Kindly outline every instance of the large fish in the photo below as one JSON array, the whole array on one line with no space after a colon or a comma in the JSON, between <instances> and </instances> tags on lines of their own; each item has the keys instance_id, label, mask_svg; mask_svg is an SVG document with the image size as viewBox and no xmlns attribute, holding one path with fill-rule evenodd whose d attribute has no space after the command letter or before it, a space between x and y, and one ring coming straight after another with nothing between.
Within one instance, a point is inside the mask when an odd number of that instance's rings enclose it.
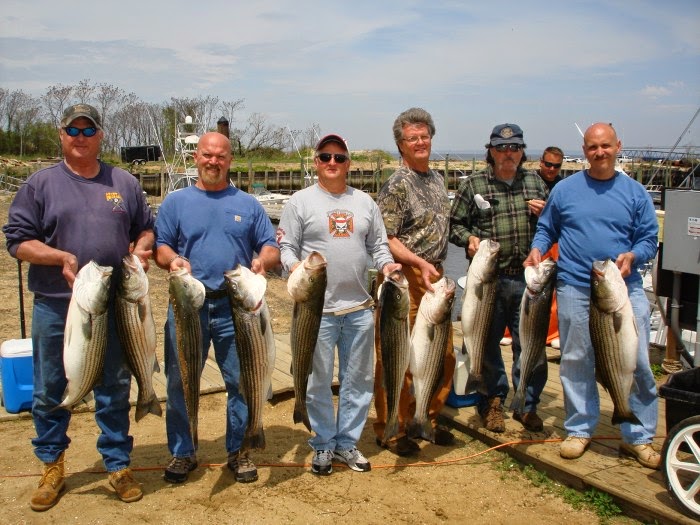
<instances>
[{"instance_id":1,"label":"large fish","mask_svg":"<svg viewBox=\"0 0 700 525\"><path fill-rule=\"evenodd\" d=\"M327 282L327 262L324 256L318 252L314 251L309 254L295 269L290 275L288 281L288 291L294 301L293 315L291 329L291 341L292 359L291 370L293 378L295 397L295 404L293 418L295 423L303 422L307 429L311 430L306 403L306 397L308 378L312 371L313 357L318 335L325 298L325 293Z\"/></svg>"},{"instance_id":2,"label":"large fish","mask_svg":"<svg viewBox=\"0 0 700 525\"><path fill-rule=\"evenodd\" d=\"M110 281L113 268L109 266L101 266L91 261L78 271L74 282L67 315L64 337L63 359L65 372L68 383L59 406L69 408L81 401L93 388L103 371L107 340L107 316Z\"/></svg>"},{"instance_id":3,"label":"large fish","mask_svg":"<svg viewBox=\"0 0 700 525\"><path fill-rule=\"evenodd\" d=\"M162 416L161 406L154 389L152 377L154 372L160 372L156 354L156 331L149 294L149 282L145 272L137 256L130 254L122 258L122 275L117 287L115 302L117 330L127 359L138 386L138 394L134 420L139 421L149 413Z\"/></svg>"},{"instance_id":4,"label":"large fish","mask_svg":"<svg viewBox=\"0 0 700 525\"><path fill-rule=\"evenodd\" d=\"M519 332L521 349L520 360L520 379L519 384L510 406L514 411L524 414L527 387L535 370L542 366L546 366L546 343L556 272L556 262L552 259L547 259L540 262L539 267L530 266L526 267L524 273L526 287L520 304L519 323Z\"/></svg>"},{"instance_id":5,"label":"large fish","mask_svg":"<svg viewBox=\"0 0 700 525\"><path fill-rule=\"evenodd\" d=\"M400 394L410 359L410 338L409 319L410 301L408 281L402 272L394 271L387 276L378 289L379 305L379 324L384 385L387 398L387 419L382 442L386 443L398 433L399 427L398 415Z\"/></svg>"},{"instance_id":6,"label":"large fish","mask_svg":"<svg viewBox=\"0 0 700 525\"><path fill-rule=\"evenodd\" d=\"M239 265L234 269L224 273L234 323L236 344L240 365L240 390L246 402L248 410L248 420L242 446L243 451L253 448L264 449L266 445L263 427L263 412L264 404L271 394L271 384L275 361L275 346L269 310L264 297L267 284L265 277L254 273L248 268Z\"/></svg>"},{"instance_id":7,"label":"large fish","mask_svg":"<svg viewBox=\"0 0 700 525\"><path fill-rule=\"evenodd\" d=\"M480 240L479 247L472 260L468 270L463 301L461 319L464 347L469 355L470 364L469 377L467 381L465 393L476 391L486 395L488 394L483 376L483 359L488 333L490 329L495 302L498 272L498 257L500 246L499 242L489 239Z\"/></svg>"},{"instance_id":8,"label":"large fish","mask_svg":"<svg viewBox=\"0 0 700 525\"><path fill-rule=\"evenodd\" d=\"M411 348L409 366L412 376L416 403L415 418L408 424L407 433L413 437L420 437L434 442L434 430L428 416L431 399L442 383L444 371L444 358L449 335L451 328L451 315L456 286L454 280L444 277L433 284L433 292L427 291L422 297L411 334Z\"/></svg>"},{"instance_id":9,"label":"large fish","mask_svg":"<svg viewBox=\"0 0 700 525\"><path fill-rule=\"evenodd\" d=\"M191 435L195 448L198 443L198 415L200 388L200 383L202 368L202 342L199 312L205 300L205 289L203 284L195 278L185 268L180 268L169 273L169 296L173 311L175 323L178 361L182 382L186 409L190 422Z\"/></svg>"},{"instance_id":10,"label":"large fish","mask_svg":"<svg viewBox=\"0 0 700 525\"><path fill-rule=\"evenodd\" d=\"M638 347L638 331L627 288L619 269L612 260L608 259L604 261L593 261L591 273L591 292L589 325L591 340L594 349L596 374L599 380L609 393L614 405L612 423L630 422L639 423L629 404L629 398L633 383L633 375L636 367Z\"/></svg>"}]
</instances>

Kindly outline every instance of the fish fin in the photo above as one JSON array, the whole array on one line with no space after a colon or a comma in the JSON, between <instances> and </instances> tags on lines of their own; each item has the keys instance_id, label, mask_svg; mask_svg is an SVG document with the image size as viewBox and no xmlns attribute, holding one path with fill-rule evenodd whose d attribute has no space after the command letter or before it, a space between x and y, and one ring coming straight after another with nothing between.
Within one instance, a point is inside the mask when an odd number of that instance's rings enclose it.
<instances>
[{"instance_id":1,"label":"fish fin","mask_svg":"<svg viewBox=\"0 0 700 525\"><path fill-rule=\"evenodd\" d=\"M518 390L514 395L509 407L513 412L517 412L521 414L524 413L525 399L524 395Z\"/></svg>"},{"instance_id":2,"label":"fish fin","mask_svg":"<svg viewBox=\"0 0 700 525\"><path fill-rule=\"evenodd\" d=\"M157 416L162 418L162 408L158 399L155 395L149 402L141 405L137 405L135 413L135 421L138 422L149 413Z\"/></svg>"},{"instance_id":3,"label":"fish fin","mask_svg":"<svg viewBox=\"0 0 700 525\"><path fill-rule=\"evenodd\" d=\"M483 300L484 291L484 287L483 283L477 283L475 286L475 294L480 301Z\"/></svg>"},{"instance_id":4,"label":"fish fin","mask_svg":"<svg viewBox=\"0 0 700 525\"><path fill-rule=\"evenodd\" d=\"M612 314L613 326L615 334L619 333L622 328L624 317L618 312L613 312Z\"/></svg>"},{"instance_id":5,"label":"fish fin","mask_svg":"<svg viewBox=\"0 0 700 525\"><path fill-rule=\"evenodd\" d=\"M482 375L474 375L470 374L465 388L465 392L470 392L475 391L484 395L488 395L488 391Z\"/></svg>"},{"instance_id":6,"label":"fish fin","mask_svg":"<svg viewBox=\"0 0 700 525\"><path fill-rule=\"evenodd\" d=\"M302 409L301 407L295 406L293 414L293 419L294 423L298 423L303 422L307 430L311 431L311 427L307 411Z\"/></svg>"},{"instance_id":7,"label":"fish fin","mask_svg":"<svg viewBox=\"0 0 700 525\"><path fill-rule=\"evenodd\" d=\"M161 371L160 366L158 362L158 359L154 359L153 370L154 373L158 373Z\"/></svg>"},{"instance_id":8,"label":"fish fin","mask_svg":"<svg viewBox=\"0 0 700 525\"><path fill-rule=\"evenodd\" d=\"M398 432L398 421L396 421L391 424L385 427L383 437L381 442L385 444L388 443L391 438L395 436Z\"/></svg>"},{"instance_id":9,"label":"fish fin","mask_svg":"<svg viewBox=\"0 0 700 525\"><path fill-rule=\"evenodd\" d=\"M257 449L261 450L265 449L266 445L266 441L264 431L262 428L259 432L255 432L250 435L247 435L244 439L241 448L243 450Z\"/></svg>"}]
</instances>

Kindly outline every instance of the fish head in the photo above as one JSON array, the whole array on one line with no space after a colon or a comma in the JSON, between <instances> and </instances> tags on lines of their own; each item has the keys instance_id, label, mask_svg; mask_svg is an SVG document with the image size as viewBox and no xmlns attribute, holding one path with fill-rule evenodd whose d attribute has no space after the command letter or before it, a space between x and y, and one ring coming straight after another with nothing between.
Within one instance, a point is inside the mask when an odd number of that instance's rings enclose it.
<instances>
[{"instance_id":1,"label":"fish head","mask_svg":"<svg viewBox=\"0 0 700 525\"><path fill-rule=\"evenodd\" d=\"M295 269L290 275L288 279L287 286L288 292L295 302L305 302L321 294L325 294L327 279L327 262L324 256L318 252L314 251L309 254Z\"/></svg>"},{"instance_id":2,"label":"fish head","mask_svg":"<svg viewBox=\"0 0 700 525\"><path fill-rule=\"evenodd\" d=\"M619 311L628 300L628 294L626 284L617 265L610 259L604 260L597 260L592 263L591 276L591 302L600 310L606 312L612 312Z\"/></svg>"},{"instance_id":3,"label":"fish head","mask_svg":"<svg viewBox=\"0 0 700 525\"><path fill-rule=\"evenodd\" d=\"M118 293L129 302L137 302L148 294L149 288L149 282L139 258L133 254L129 254L122 258L121 269L121 279L118 285Z\"/></svg>"},{"instance_id":4,"label":"fish head","mask_svg":"<svg viewBox=\"0 0 700 525\"><path fill-rule=\"evenodd\" d=\"M73 284L73 288L72 293L73 297L82 310L93 315L100 315L106 311L109 294L110 282L113 269L111 266L102 266L91 260L84 266L79 271Z\"/></svg>"},{"instance_id":5,"label":"fish head","mask_svg":"<svg viewBox=\"0 0 700 525\"><path fill-rule=\"evenodd\" d=\"M401 271L392 271L386 278L379 287L378 294L380 307L386 311L391 312L393 317L400 319L405 318L408 314L410 307L410 301L408 281L405 276Z\"/></svg>"},{"instance_id":6,"label":"fish head","mask_svg":"<svg viewBox=\"0 0 700 525\"><path fill-rule=\"evenodd\" d=\"M479 247L472 260L468 270L468 275L472 275L472 279L477 279L482 282L489 282L493 280L497 277L498 269L498 257L500 250L500 243L491 239L484 239L479 242Z\"/></svg>"},{"instance_id":7,"label":"fish head","mask_svg":"<svg viewBox=\"0 0 700 525\"><path fill-rule=\"evenodd\" d=\"M170 301L177 307L197 310L201 308L205 299L205 288L203 284L195 278L184 268L178 268L168 274Z\"/></svg>"},{"instance_id":8,"label":"fish head","mask_svg":"<svg viewBox=\"0 0 700 525\"><path fill-rule=\"evenodd\" d=\"M250 269L239 264L236 268L228 271L224 273L225 280L229 298L233 306L247 311L254 312L258 311L262 306L266 290L267 282L264 276L254 273Z\"/></svg>"},{"instance_id":9,"label":"fish head","mask_svg":"<svg viewBox=\"0 0 700 525\"><path fill-rule=\"evenodd\" d=\"M446 277L444 277L433 284L433 291L426 291L421 300L419 308L428 321L432 324L441 324L447 319L451 317L452 306L455 298L456 285L455 281Z\"/></svg>"},{"instance_id":10,"label":"fish head","mask_svg":"<svg viewBox=\"0 0 700 525\"><path fill-rule=\"evenodd\" d=\"M546 259L541 261L538 267L530 266L525 267L524 276L527 288L532 293L537 294L541 293L549 286L553 286L557 263L552 259Z\"/></svg>"}]
</instances>

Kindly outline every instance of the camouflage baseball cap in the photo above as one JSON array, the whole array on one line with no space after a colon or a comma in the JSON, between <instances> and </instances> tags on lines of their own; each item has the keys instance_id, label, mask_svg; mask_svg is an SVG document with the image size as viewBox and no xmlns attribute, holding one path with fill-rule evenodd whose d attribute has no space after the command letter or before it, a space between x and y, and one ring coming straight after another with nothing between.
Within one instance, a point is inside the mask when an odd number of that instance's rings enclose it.
<instances>
[{"instance_id":1,"label":"camouflage baseball cap","mask_svg":"<svg viewBox=\"0 0 700 525\"><path fill-rule=\"evenodd\" d=\"M64 111L61 123L61 127L69 126L76 118L84 117L92 121L95 126L99 129L102 129L101 119L98 110L89 104L77 104L69 107Z\"/></svg>"}]
</instances>

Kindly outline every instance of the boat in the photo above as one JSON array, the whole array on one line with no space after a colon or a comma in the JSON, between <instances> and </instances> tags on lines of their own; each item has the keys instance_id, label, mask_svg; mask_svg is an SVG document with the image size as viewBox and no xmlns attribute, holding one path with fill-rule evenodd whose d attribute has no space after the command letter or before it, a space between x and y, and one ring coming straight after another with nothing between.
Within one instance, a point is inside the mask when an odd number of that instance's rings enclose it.
<instances>
[{"instance_id":1,"label":"boat","mask_svg":"<svg viewBox=\"0 0 700 525\"><path fill-rule=\"evenodd\" d=\"M251 195L253 195L263 206L268 205L284 205L289 200L290 196L285 194L270 192L262 183L253 183Z\"/></svg>"}]
</instances>

